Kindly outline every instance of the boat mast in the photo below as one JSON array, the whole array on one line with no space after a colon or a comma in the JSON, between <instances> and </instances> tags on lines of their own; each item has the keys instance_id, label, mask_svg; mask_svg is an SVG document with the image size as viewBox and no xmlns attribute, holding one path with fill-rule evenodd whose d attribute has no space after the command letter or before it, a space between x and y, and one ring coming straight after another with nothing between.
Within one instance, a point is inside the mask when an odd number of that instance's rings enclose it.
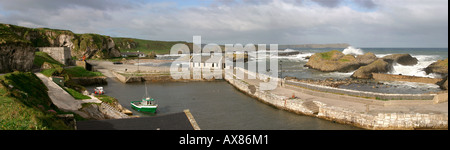
<instances>
[{"instance_id":1,"label":"boat mast","mask_svg":"<svg viewBox=\"0 0 450 150\"><path fill-rule=\"evenodd\" d=\"M147 89L146 82L144 82L145 84L145 86L146 98L149 98Z\"/></svg>"}]
</instances>

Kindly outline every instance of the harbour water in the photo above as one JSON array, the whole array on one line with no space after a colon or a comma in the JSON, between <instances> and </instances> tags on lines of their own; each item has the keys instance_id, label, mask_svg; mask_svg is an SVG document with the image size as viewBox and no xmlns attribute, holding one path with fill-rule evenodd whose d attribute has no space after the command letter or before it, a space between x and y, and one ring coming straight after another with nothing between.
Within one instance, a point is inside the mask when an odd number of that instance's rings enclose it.
<instances>
[{"instance_id":1,"label":"harbour water","mask_svg":"<svg viewBox=\"0 0 450 150\"><path fill-rule=\"evenodd\" d=\"M149 95L156 99L159 106L156 114L150 114L135 111L131 109L130 102L142 99L145 94L145 83L132 83L124 84L119 82L114 79L108 79L108 85L103 86L107 94L118 99L121 105L133 111L134 114L144 117L174 113L183 111L185 108L190 110L202 130L292 130L358 130L360 129L352 126L335 123L313 117L300 115L275 108L267 105L242 93L224 81L208 82L172 82L146 83L148 89ZM90 90L95 87L89 85L86 89Z\"/></svg>"}]
</instances>

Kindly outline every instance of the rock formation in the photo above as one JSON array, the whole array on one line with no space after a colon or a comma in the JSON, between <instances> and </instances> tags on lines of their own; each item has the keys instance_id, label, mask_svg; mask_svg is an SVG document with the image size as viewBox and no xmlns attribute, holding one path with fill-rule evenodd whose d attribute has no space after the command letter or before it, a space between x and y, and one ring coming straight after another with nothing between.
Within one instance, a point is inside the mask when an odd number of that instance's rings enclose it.
<instances>
[{"instance_id":1,"label":"rock formation","mask_svg":"<svg viewBox=\"0 0 450 150\"><path fill-rule=\"evenodd\" d=\"M314 69L321 71L328 72L332 72L336 71L341 72L349 72L353 71L357 69L361 66L353 55L345 55L341 52L337 50L332 51L320 53L317 53L311 56L309 60L306 64L305 66Z\"/></svg>"},{"instance_id":2,"label":"rock formation","mask_svg":"<svg viewBox=\"0 0 450 150\"><path fill-rule=\"evenodd\" d=\"M389 71L390 70L390 66L388 62L386 62L382 59L379 59L366 66L363 66L356 70L351 76L352 78L367 79L371 79L372 77L372 73L385 73Z\"/></svg>"},{"instance_id":3,"label":"rock formation","mask_svg":"<svg viewBox=\"0 0 450 150\"><path fill-rule=\"evenodd\" d=\"M1 44L0 47L0 73L10 72L15 70L22 71L30 71L33 65L34 57L34 50L32 46L26 43L17 43L15 44Z\"/></svg>"},{"instance_id":4,"label":"rock formation","mask_svg":"<svg viewBox=\"0 0 450 150\"><path fill-rule=\"evenodd\" d=\"M362 65L366 65L370 64L378 59L374 53L368 52L363 55L358 55L356 58L356 59L358 62L359 63Z\"/></svg>"},{"instance_id":5,"label":"rock formation","mask_svg":"<svg viewBox=\"0 0 450 150\"><path fill-rule=\"evenodd\" d=\"M449 75L448 74L448 57L447 59L441 60L439 60L431 64L427 67L426 66L425 71L427 74L434 73L439 74L443 76Z\"/></svg>"},{"instance_id":6,"label":"rock formation","mask_svg":"<svg viewBox=\"0 0 450 150\"><path fill-rule=\"evenodd\" d=\"M417 58L412 57L410 54L393 54L389 55L382 57L383 60L389 63L397 63L403 65L407 65L409 66L416 65L418 62Z\"/></svg>"},{"instance_id":7,"label":"rock formation","mask_svg":"<svg viewBox=\"0 0 450 150\"><path fill-rule=\"evenodd\" d=\"M439 83L440 88L444 90L448 90L448 77L447 77L446 78L445 77L443 81L440 85Z\"/></svg>"},{"instance_id":8,"label":"rock formation","mask_svg":"<svg viewBox=\"0 0 450 150\"><path fill-rule=\"evenodd\" d=\"M63 47L63 46L71 48L71 55L80 58L84 55L88 58L105 58L120 57L120 50L116 47L112 37L95 34L76 34L71 31L67 30L63 30L43 28L37 28L35 29L6 24L0 24L0 29L2 29L2 40L4 35L8 35L13 36L27 42L30 42L32 47ZM12 44L9 42L5 42L2 44Z\"/></svg>"},{"instance_id":9,"label":"rock formation","mask_svg":"<svg viewBox=\"0 0 450 150\"><path fill-rule=\"evenodd\" d=\"M0 24L0 73L10 72L15 70L22 71L30 71L33 65L34 57L34 49L31 42L18 35L11 29L11 25Z\"/></svg>"}]
</instances>

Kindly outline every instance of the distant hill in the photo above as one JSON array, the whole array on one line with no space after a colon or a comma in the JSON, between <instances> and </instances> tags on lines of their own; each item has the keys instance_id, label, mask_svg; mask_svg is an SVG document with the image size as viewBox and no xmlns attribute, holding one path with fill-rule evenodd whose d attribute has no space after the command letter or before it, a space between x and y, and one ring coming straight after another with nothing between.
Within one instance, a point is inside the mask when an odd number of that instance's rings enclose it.
<instances>
[{"instance_id":1,"label":"distant hill","mask_svg":"<svg viewBox=\"0 0 450 150\"><path fill-rule=\"evenodd\" d=\"M285 49L290 48L288 49L303 48L346 48L351 45L345 43L336 43L334 44L310 44L294 45L279 45L278 48L281 49Z\"/></svg>"},{"instance_id":2,"label":"distant hill","mask_svg":"<svg viewBox=\"0 0 450 150\"><path fill-rule=\"evenodd\" d=\"M173 45L181 43L182 44L188 44L187 42L183 41L163 41L147 40L131 38L113 37L115 44L121 51L122 52L130 51L131 52L135 52L139 50L140 52L147 53L154 51L158 54L166 54L170 53L170 50Z\"/></svg>"}]
</instances>

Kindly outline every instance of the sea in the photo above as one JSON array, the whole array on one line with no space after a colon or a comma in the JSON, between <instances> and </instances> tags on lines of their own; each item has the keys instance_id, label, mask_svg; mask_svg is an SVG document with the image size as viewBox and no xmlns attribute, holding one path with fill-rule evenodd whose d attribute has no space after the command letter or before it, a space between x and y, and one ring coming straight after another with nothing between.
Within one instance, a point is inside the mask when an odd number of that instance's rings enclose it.
<instances>
[{"instance_id":1,"label":"sea","mask_svg":"<svg viewBox=\"0 0 450 150\"><path fill-rule=\"evenodd\" d=\"M269 56L265 58L248 58L251 60L256 60L257 64L262 63L269 64L268 62L270 58L278 58L279 67L278 68L280 71L279 76L284 77L295 77L299 79L312 79L321 80L330 78L337 79L349 79L353 72L344 73L342 72L323 72L305 67L304 65L308 62L308 57L316 53L325 52L333 50L339 50L345 54L362 55L368 52L372 52L379 58L392 54L408 54L418 59L418 64L411 66L405 66L398 64L394 64L393 69L387 74L399 74L413 76L436 78L444 78L437 74L426 74L424 69L432 63L441 60L448 58L448 48L356 48L351 46L346 48L307 48L289 49L277 50L280 52L293 52L297 51L300 53L286 56ZM433 84L418 83L404 82L386 82L380 81L361 85L357 84L343 85L340 88L352 89L365 91L376 92L402 94L420 94L440 91L439 85ZM168 59L175 60L179 56L169 55L157 55L157 59ZM171 66L170 62L163 64L144 64L142 65L161 66ZM258 51L257 53L266 52L264 51Z\"/></svg>"}]
</instances>

